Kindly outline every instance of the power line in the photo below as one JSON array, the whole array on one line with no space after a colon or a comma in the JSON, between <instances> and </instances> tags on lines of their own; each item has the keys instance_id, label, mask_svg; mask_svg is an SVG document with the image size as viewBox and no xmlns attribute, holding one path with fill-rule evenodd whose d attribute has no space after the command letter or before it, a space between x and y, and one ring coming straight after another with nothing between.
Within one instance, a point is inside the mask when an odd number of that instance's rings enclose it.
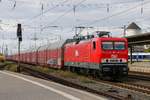
<instances>
[{"instance_id":1,"label":"power line","mask_svg":"<svg viewBox=\"0 0 150 100\"><path fill-rule=\"evenodd\" d=\"M45 11L40 13L41 14L36 15L30 19L32 20L39 17L44 14L58 7L57 5L53 7L48 9L48 10ZM61 3L59 4L61 5L69 1L70 0L66 0Z\"/></svg>"},{"instance_id":2,"label":"power line","mask_svg":"<svg viewBox=\"0 0 150 100\"><path fill-rule=\"evenodd\" d=\"M105 17L104 17L100 19L95 20L89 23L84 23L87 24L91 25L96 23L100 21L103 21L109 18L114 17L119 15L124 14L134 9L139 8L141 4L139 4L135 6L123 11L116 13L113 14L109 16ZM150 1L146 1L148 2L143 2L143 5L150 3Z\"/></svg>"},{"instance_id":3,"label":"power line","mask_svg":"<svg viewBox=\"0 0 150 100\"><path fill-rule=\"evenodd\" d=\"M58 4L55 6L37 15L30 19L32 20L37 18L45 13L46 13L60 6L61 5L65 5L63 4L69 1L67 0L66 0L60 4ZM144 1L142 0L133 0L135 1L128 0L130 1L118 2L114 2L110 4L109 5L109 6L113 4L118 4L127 3L131 3L137 1L135 2L140 1ZM61 16L60 17L60 18L64 16L70 12L72 10L68 10L66 13ZM109 12L109 10L108 3L102 3L108 6L105 8L107 8L107 12ZM52 23L56 21L57 21L57 19L52 22ZM73 7L75 6L73 5L72 5ZM97 3L96 5L98 5ZM87 5L88 5L88 4L87 3ZM78 4L78 6L79 6L79 5ZM59 18L58 17L58 19L59 19Z\"/></svg>"},{"instance_id":4,"label":"power line","mask_svg":"<svg viewBox=\"0 0 150 100\"><path fill-rule=\"evenodd\" d=\"M122 1L119 2L117 1L118 2L113 2L113 4L121 4L132 3L136 3L144 0L132 0L124 1L126 0Z\"/></svg>"},{"instance_id":5,"label":"power line","mask_svg":"<svg viewBox=\"0 0 150 100\"><path fill-rule=\"evenodd\" d=\"M150 18L145 18L147 19L136 20L136 22L140 22L150 20Z\"/></svg>"},{"instance_id":6,"label":"power line","mask_svg":"<svg viewBox=\"0 0 150 100\"><path fill-rule=\"evenodd\" d=\"M44 27L42 28L44 29L48 27L50 25L54 23L63 17L67 14L73 10L71 9L69 9L69 10L58 17L54 20L49 23L49 25L47 25ZM83 0L81 1L75 5L77 7L84 2L88 0Z\"/></svg>"},{"instance_id":7,"label":"power line","mask_svg":"<svg viewBox=\"0 0 150 100\"><path fill-rule=\"evenodd\" d=\"M69 10L61 16L59 17L55 20L50 23L53 23L55 22L67 14L71 11L73 10L71 9ZM68 0L63 1L65 2L61 2L64 3L68 1ZM48 10L47 10L44 12L43 13L47 13ZM134 0L137 1L143 1L141 0ZM59 6L57 6L53 7L54 8ZM39 17L41 13L42 16L42 14L41 12L39 15ZM52 11L53 9L51 7L51 9ZM120 2L120 3L124 3L123 2ZM126 3L128 2L124 2L125 3ZM37 15L37 17L38 17L38 16ZM49 9L49 10L50 10L50 9Z\"/></svg>"},{"instance_id":8,"label":"power line","mask_svg":"<svg viewBox=\"0 0 150 100\"><path fill-rule=\"evenodd\" d=\"M54 9L59 7L60 6L64 6L65 3L69 1L67 0L65 0L65 1L59 4L58 4L51 8L39 14L34 16L34 17L31 18L31 20L35 19L39 17L45 13L46 13ZM129 1L127 2L115 2L111 4L107 3L98 4L94 4L96 7L96 5L103 6L101 5L106 5L105 9L106 7L108 11L109 8L108 7L109 4L109 6L113 4L115 4L116 6L116 4L129 3L134 3L132 2L134 1ZM134 2L137 1L144 1L142 0L135 0ZM70 6L74 7L74 5L68 5L66 6ZM89 5L93 5L91 4L86 4ZM43 6L43 5L42 4L42 6ZM84 6L85 6L85 5L84 4Z\"/></svg>"}]
</instances>

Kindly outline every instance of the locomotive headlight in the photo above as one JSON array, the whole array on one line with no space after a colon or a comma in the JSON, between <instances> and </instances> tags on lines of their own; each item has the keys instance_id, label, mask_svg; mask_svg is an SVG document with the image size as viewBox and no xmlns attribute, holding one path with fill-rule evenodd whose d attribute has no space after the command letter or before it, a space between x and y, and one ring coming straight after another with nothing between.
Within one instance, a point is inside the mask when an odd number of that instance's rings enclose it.
<instances>
[{"instance_id":1,"label":"locomotive headlight","mask_svg":"<svg viewBox=\"0 0 150 100\"><path fill-rule=\"evenodd\" d=\"M106 59L102 59L101 61L102 63L106 63Z\"/></svg>"},{"instance_id":2,"label":"locomotive headlight","mask_svg":"<svg viewBox=\"0 0 150 100\"><path fill-rule=\"evenodd\" d=\"M107 59L102 59L101 62L104 63L108 63L110 61Z\"/></svg>"},{"instance_id":3,"label":"locomotive headlight","mask_svg":"<svg viewBox=\"0 0 150 100\"><path fill-rule=\"evenodd\" d=\"M122 61L122 62L126 63L127 61L127 60L123 58Z\"/></svg>"}]
</instances>

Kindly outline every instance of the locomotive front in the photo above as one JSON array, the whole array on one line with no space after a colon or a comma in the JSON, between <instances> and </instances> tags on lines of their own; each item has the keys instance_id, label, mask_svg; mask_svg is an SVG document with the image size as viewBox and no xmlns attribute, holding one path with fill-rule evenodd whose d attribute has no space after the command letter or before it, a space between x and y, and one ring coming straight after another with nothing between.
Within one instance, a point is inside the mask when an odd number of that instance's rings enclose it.
<instances>
[{"instance_id":1,"label":"locomotive front","mask_svg":"<svg viewBox=\"0 0 150 100\"><path fill-rule=\"evenodd\" d=\"M110 76L112 78L116 79L123 78L127 77L128 73L128 51L127 40L124 38L103 38L100 40L101 46L101 72L103 76Z\"/></svg>"}]
</instances>

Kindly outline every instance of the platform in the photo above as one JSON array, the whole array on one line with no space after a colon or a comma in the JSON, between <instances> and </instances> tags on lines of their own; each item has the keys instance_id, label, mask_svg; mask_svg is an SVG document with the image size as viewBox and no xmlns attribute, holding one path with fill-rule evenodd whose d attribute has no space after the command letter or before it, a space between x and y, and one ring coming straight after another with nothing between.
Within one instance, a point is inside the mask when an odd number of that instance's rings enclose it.
<instances>
[{"instance_id":1,"label":"platform","mask_svg":"<svg viewBox=\"0 0 150 100\"><path fill-rule=\"evenodd\" d=\"M150 73L150 62L135 62L131 64L129 64L129 70L131 71L142 72L146 73Z\"/></svg>"}]
</instances>

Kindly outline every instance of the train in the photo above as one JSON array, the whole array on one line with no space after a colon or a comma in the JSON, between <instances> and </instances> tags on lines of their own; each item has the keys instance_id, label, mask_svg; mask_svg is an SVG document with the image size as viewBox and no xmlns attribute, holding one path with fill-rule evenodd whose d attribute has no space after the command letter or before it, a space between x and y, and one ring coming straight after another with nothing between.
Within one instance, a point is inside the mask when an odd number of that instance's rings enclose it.
<instances>
[{"instance_id":1,"label":"train","mask_svg":"<svg viewBox=\"0 0 150 100\"><path fill-rule=\"evenodd\" d=\"M81 72L84 74L96 75L100 77L101 78L103 78L107 77L111 79L122 79L127 77L128 75L128 43L126 38L123 38L111 37L108 32L97 32L93 35L81 36L77 36L71 39L67 39L66 41L61 40L54 43L50 43L49 45L38 47L40 48L29 50L31 51L26 52L22 52L20 55L20 61L23 63L34 64L44 66L46 66L50 68L60 69L64 69L69 70L75 72ZM7 56L7 60L18 61L19 55L17 54L13 54L15 55L11 55Z\"/></svg>"},{"instance_id":2,"label":"train","mask_svg":"<svg viewBox=\"0 0 150 100\"><path fill-rule=\"evenodd\" d=\"M132 61L139 62L140 61L147 62L148 61L149 63L150 59L150 53L146 52L148 53L142 52L134 52L133 54L132 52ZM131 55L129 53L128 56L128 61L130 61L131 60L130 57Z\"/></svg>"}]
</instances>

